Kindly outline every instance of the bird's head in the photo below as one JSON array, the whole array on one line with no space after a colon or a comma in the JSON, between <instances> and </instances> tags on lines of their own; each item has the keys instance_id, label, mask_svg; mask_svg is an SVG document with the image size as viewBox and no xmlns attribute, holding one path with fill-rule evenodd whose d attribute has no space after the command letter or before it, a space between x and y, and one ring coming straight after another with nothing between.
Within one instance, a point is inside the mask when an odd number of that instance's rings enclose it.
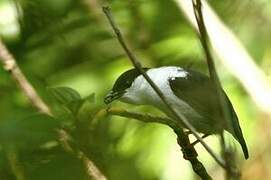
<instances>
[{"instance_id":1,"label":"bird's head","mask_svg":"<svg viewBox=\"0 0 271 180\"><path fill-rule=\"evenodd\" d=\"M128 70L123 73L118 77L113 86L112 90L108 93L104 99L104 101L107 105L115 100L119 99L125 95L129 90L133 84L136 78L141 75L139 71L138 70L133 68L133 69ZM144 68L144 70L147 70L149 68Z\"/></svg>"}]
</instances>

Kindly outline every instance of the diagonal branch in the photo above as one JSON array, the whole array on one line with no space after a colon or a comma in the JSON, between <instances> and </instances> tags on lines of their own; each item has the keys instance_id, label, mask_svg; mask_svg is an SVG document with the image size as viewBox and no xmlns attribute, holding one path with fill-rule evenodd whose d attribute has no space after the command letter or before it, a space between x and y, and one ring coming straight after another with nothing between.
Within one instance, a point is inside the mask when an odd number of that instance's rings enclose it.
<instances>
[{"instance_id":1,"label":"diagonal branch","mask_svg":"<svg viewBox=\"0 0 271 180\"><path fill-rule=\"evenodd\" d=\"M17 64L16 60L4 44L0 38L0 61L3 65L5 70L9 72L10 72L10 74L15 80L22 91L32 104L35 107L40 111L45 114L52 116L50 109L41 98L38 94L34 88L29 82L22 72ZM89 179L102 180L106 180L106 178L89 158L81 151L72 149L72 148L69 143L69 137L68 133L64 130L62 129L58 129L57 132L59 135L59 141L65 151L71 153L75 154L78 158L82 160L85 166L87 174Z\"/></svg>"},{"instance_id":2,"label":"diagonal branch","mask_svg":"<svg viewBox=\"0 0 271 180\"><path fill-rule=\"evenodd\" d=\"M120 108L113 108L111 107L106 110L102 110L102 111L106 111L106 113L102 112L97 113L100 114L106 114L115 115L128 118L132 118L146 123L159 123L164 124L169 126L173 129L176 134L178 138L178 144L181 146L183 154L183 158L189 161L191 161L190 162L195 173L199 175L203 180L211 180L212 178L210 177L202 163L197 159L197 153L194 148L192 144L190 142L188 137L180 127L179 129L177 123L170 123L170 124L167 122L172 122L171 118L165 117L155 116L151 115L128 111L124 109Z\"/></svg>"},{"instance_id":3,"label":"diagonal branch","mask_svg":"<svg viewBox=\"0 0 271 180\"><path fill-rule=\"evenodd\" d=\"M122 108L117 108L111 107L105 110L107 114L120 116L122 117L131 118L139 120L143 122L150 123L158 123L171 126L175 126L175 124L169 124L169 122L173 121L170 118L166 117L154 116L149 114L145 114L129 111L126 110Z\"/></svg>"}]
</instances>

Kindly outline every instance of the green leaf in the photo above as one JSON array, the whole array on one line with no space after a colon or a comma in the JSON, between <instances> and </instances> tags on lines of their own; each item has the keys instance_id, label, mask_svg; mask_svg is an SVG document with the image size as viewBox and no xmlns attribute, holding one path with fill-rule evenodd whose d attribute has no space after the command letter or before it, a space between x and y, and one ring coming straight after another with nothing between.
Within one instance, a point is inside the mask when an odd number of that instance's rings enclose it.
<instances>
[{"instance_id":1,"label":"green leaf","mask_svg":"<svg viewBox=\"0 0 271 180\"><path fill-rule=\"evenodd\" d=\"M76 114L79 108L80 108L84 101L81 97L79 93L75 90L71 88L67 87L58 87L54 88L48 88L48 91L51 96L56 100L58 104L62 105L68 109L74 114Z\"/></svg>"},{"instance_id":2,"label":"green leaf","mask_svg":"<svg viewBox=\"0 0 271 180\"><path fill-rule=\"evenodd\" d=\"M73 89L68 87L58 87L54 88L48 88L49 94L50 94L61 104L66 104L64 105L71 103L71 102L81 100L81 97L79 93Z\"/></svg>"}]
</instances>

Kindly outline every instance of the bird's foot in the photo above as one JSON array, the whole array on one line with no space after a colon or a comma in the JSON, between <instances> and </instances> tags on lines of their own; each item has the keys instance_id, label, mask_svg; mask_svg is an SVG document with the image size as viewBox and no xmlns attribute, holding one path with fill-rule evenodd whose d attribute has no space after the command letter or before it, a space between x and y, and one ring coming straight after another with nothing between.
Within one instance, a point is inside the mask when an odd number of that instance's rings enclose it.
<instances>
[{"instance_id":1,"label":"bird's foot","mask_svg":"<svg viewBox=\"0 0 271 180\"><path fill-rule=\"evenodd\" d=\"M201 141L197 140L199 139L196 140L190 144L192 145L193 146L194 146ZM209 136L211 134L204 134L201 138L203 139Z\"/></svg>"}]
</instances>

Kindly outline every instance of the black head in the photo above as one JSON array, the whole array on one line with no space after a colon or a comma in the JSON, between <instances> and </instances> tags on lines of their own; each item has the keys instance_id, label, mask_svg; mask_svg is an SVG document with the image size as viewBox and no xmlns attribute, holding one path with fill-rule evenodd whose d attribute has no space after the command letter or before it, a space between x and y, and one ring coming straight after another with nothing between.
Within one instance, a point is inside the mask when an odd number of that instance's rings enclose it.
<instances>
[{"instance_id":1,"label":"black head","mask_svg":"<svg viewBox=\"0 0 271 180\"><path fill-rule=\"evenodd\" d=\"M133 68L133 69L128 70L120 75L117 80L116 80L112 89L107 95L104 100L105 103L108 104L115 100L116 99L120 98L126 91L129 87L130 88L135 79L141 74L137 69ZM147 70L149 68L143 68L143 70Z\"/></svg>"}]
</instances>

